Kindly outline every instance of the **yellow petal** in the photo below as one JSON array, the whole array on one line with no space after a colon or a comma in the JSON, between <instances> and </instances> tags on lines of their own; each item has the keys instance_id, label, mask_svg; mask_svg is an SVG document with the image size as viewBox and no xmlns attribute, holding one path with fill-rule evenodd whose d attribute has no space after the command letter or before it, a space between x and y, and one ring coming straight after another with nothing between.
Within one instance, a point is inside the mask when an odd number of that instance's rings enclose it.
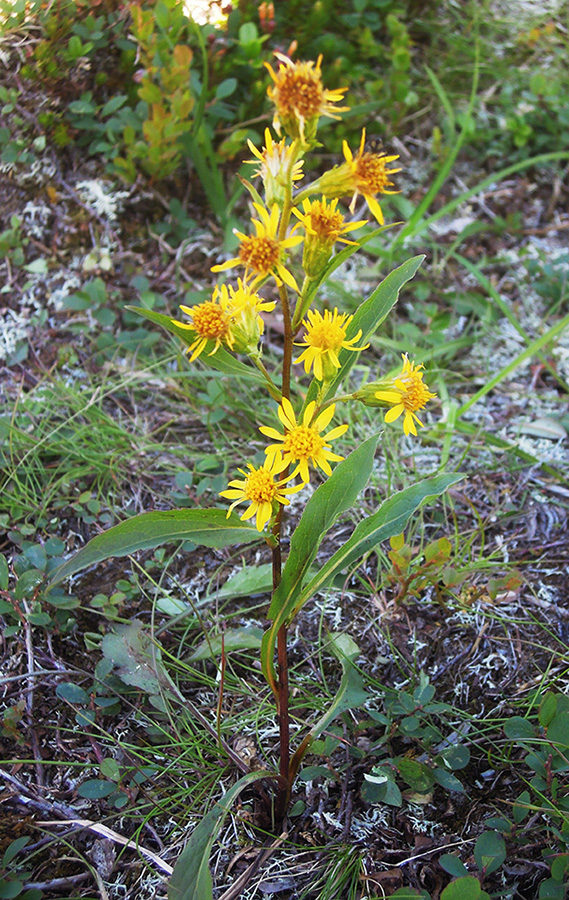
<instances>
[{"instance_id":1,"label":"yellow petal","mask_svg":"<svg viewBox=\"0 0 569 900\"><path fill-rule=\"evenodd\" d=\"M384 217L380 206L376 199L372 195L368 194L363 194L366 200L371 213L372 213L380 225L384 225L385 223Z\"/></svg>"},{"instance_id":2,"label":"yellow petal","mask_svg":"<svg viewBox=\"0 0 569 900\"><path fill-rule=\"evenodd\" d=\"M314 423L314 426L317 430L319 432L323 431L328 425L333 417L335 410L335 404L333 404L327 408L321 413L319 415Z\"/></svg>"},{"instance_id":3,"label":"yellow petal","mask_svg":"<svg viewBox=\"0 0 569 900\"><path fill-rule=\"evenodd\" d=\"M334 440L342 435L347 431L349 426L347 424L343 424L333 429L324 436L325 441L330 441Z\"/></svg>"},{"instance_id":4,"label":"yellow petal","mask_svg":"<svg viewBox=\"0 0 569 900\"><path fill-rule=\"evenodd\" d=\"M394 403L399 403L401 399L401 394L397 392L393 391L377 391L374 396L378 399L383 400L387 402Z\"/></svg>"},{"instance_id":5,"label":"yellow petal","mask_svg":"<svg viewBox=\"0 0 569 900\"><path fill-rule=\"evenodd\" d=\"M275 429L269 426L260 426L259 429L261 433L270 438L274 440L283 441L285 437Z\"/></svg>"},{"instance_id":6,"label":"yellow petal","mask_svg":"<svg viewBox=\"0 0 569 900\"><path fill-rule=\"evenodd\" d=\"M386 412L385 417L385 422L390 423L394 421L403 413L404 409L403 404L399 404Z\"/></svg>"},{"instance_id":7,"label":"yellow petal","mask_svg":"<svg viewBox=\"0 0 569 900\"><path fill-rule=\"evenodd\" d=\"M278 409L278 416L282 424L288 429L296 428L297 424L295 414L291 403L289 399L284 396Z\"/></svg>"}]
</instances>

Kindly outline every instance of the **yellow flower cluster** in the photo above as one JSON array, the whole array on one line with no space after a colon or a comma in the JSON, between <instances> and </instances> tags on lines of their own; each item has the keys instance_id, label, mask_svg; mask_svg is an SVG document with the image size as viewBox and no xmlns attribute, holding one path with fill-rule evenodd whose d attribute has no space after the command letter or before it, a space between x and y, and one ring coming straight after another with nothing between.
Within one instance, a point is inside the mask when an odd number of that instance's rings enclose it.
<instances>
[{"instance_id":1,"label":"yellow flower cluster","mask_svg":"<svg viewBox=\"0 0 569 900\"><path fill-rule=\"evenodd\" d=\"M223 347L230 352L247 355L270 381L270 393L278 402L277 415L282 429L261 425L260 432L270 440L263 465L238 470L243 477L231 481L221 496L231 501L228 516L239 503L249 504L240 518L255 521L258 531L274 524L280 507L289 504L289 495L308 484L311 467L331 476L331 463L344 459L331 449L331 443L347 431L345 423L329 429L336 406L325 395L351 353L358 353L369 347L353 316L327 309L322 312L310 308L315 288L323 278L337 242L356 244L345 236L367 224L367 220L347 221L337 202L349 196L351 213L359 196L363 196L372 215L381 225L385 221L377 197L394 192L390 176L400 170L389 166L399 157L368 151L363 130L358 151L354 154L344 141L344 163L328 170L309 186L292 194L303 177L303 154L316 145L316 131L321 115L337 118L346 89L326 90L321 83L321 62L295 62L277 52L278 68L267 67L272 80L267 92L275 107L273 126L280 139L275 141L267 127L262 151L248 140L255 176L263 181L264 201L253 185L243 180L253 199L252 233L235 231L239 244L235 257L212 267L214 273L240 267L244 273L235 286L222 284L215 287L210 299L191 307L180 306L190 322L171 321L188 332L188 352L192 361L205 352L209 357ZM265 328L263 314L273 312L277 303L256 293L267 283L277 291L283 312L286 356L315 378L316 400L307 401L297 415L289 397L288 376L278 389L262 364L260 344ZM416 434L417 414L434 395L423 382L423 366L412 364L404 354L402 372L395 378L374 383L352 396L368 405L389 407L384 420L391 423L402 415L404 434ZM303 243L304 282L300 286L290 268L289 255ZM299 357L292 360L292 342L302 328ZM296 295L296 310L293 318L287 290Z\"/></svg>"}]
</instances>

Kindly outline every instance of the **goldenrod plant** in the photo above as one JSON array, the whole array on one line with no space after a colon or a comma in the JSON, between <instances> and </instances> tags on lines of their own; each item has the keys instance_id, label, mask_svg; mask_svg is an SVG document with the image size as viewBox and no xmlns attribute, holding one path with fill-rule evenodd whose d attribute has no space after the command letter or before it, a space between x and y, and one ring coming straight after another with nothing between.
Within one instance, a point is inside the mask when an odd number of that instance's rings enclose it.
<instances>
[{"instance_id":1,"label":"goldenrod plant","mask_svg":"<svg viewBox=\"0 0 569 900\"><path fill-rule=\"evenodd\" d=\"M339 118L346 89L326 90L322 82L321 62L298 62L278 53L276 68L268 66L271 82L267 93L274 106L273 128L277 138L267 129L262 150L251 145L257 185L244 181L254 204L250 228L236 232L239 245L235 257L212 267L215 273L238 272L235 280L216 285L209 300L193 306L182 306L180 320L141 308L137 312L183 339L192 362L197 359L228 375L251 378L274 402L274 421L259 421L259 431L266 443L262 465L246 459L220 495L228 508L169 510L136 516L98 536L58 571L55 581L101 559L181 538L215 548L242 543L265 542L271 551L273 592L261 649L262 672L274 697L279 726L280 744L278 769L247 772L194 831L175 869L168 894L171 899L212 898L212 884L206 858L232 799L252 781L264 781L263 796L272 798L273 826L278 830L286 816L294 779L314 739L344 710L362 705L368 697L354 663L359 649L348 635L330 635L330 648L341 664L344 676L330 709L311 725L296 748L290 746L288 630L302 607L337 574L354 564L381 541L397 536L424 501L441 494L461 476L439 473L385 499L374 513L360 520L349 537L323 565L314 566L319 545L339 516L350 509L370 477L379 435L367 439L344 458L340 443L348 428L340 413L349 403L385 409L384 419L378 418L378 431L400 419L406 435L418 436L427 404L437 400L421 363L403 356L401 370L355 389L347 377L397 300L399 291L418 269L423 257L412 258L390 274L352 314L322 307L316 298L323 283L340 264L385 227L380 198L396 189L390 178L398 172L397 157L367 149L364 131L355 154L344 141L344 160L303 187L303 160L318 145L317 130L321 116ZM288 556L284 559L282 535L289 498L308 485L315 471L320 484L311 495L291 536ZM282 358L270 365L263 356L264 316L278 307L282 325ZM380 226L358 240L354 234L367 224L367 219L349 220L360 196ZM337 242L345 247L334 256ZM347 198L348 211L338 205Z\"/></svg>"}]
</instances>

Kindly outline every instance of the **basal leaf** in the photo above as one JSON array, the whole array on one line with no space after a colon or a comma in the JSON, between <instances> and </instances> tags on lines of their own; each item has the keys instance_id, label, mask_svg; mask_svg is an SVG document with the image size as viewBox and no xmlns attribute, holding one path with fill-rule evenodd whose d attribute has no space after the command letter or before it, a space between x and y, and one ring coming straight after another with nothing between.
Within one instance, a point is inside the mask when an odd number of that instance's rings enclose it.
<instances>
[{"instance_id":1,"label":"basal leaf","mask_svg":"<svg viewBox=\"0 0 569 900\"><path fill-rule=\"evenodd\" d=\"M107 558L128 555L142 549L152 549L168 542L190 540L197 544L218 549L235 544L246 543L262 539L256 528L245 524L234 514L228 519L223 509L182 509L148 512L131 518L96 536L82 549L52 573L49 583L51 587L68 577Z\"/></svg>"},{"instance_id":2,"label":"basal leaf","mask_svg":"<svg viewBox=\"0 0 569 900\"><path fill-rule=\"evenodd\" d=\"M170 678L161 660L161 651L159 645L154 642L144 630L141 621L135 620L129 624L118 626L115 631L105 635L102 642L102 649L104 657L113 663L117 674L125 683L139 688L151 696L160 696L163 692L177 696L177 688Z\"/></svg>"},{"instance_id":3,"label":"basal leaf","mask_svg":"<svg viewBox=\"0 0 569 900\"><path fill-rule=\"evenodd\" d=\"M209 868L209 860L212 846L229 811L234 800L242 790L255 781L268 777L273 777L270 772L256 771L242 777L205 816L193 830L186 846L175 865L168 887L168 900L212 900L213 890L211 874Z\"/></svg>"},{"instance_id":4,"label":"basal leaf","mask_svg":"<svg viewBox=\"0 0 569 900\"><path fill-rule=\"evenodd\" d=\"M262 629L254 626L245 626L241 628L229 629L222 634L215 635L208 640L203 641L189 656L189 660L193 662L222 655L222 648L225 653L242 650L259 650L261 646L263 633Z\"/></svg>"}]
</instances>

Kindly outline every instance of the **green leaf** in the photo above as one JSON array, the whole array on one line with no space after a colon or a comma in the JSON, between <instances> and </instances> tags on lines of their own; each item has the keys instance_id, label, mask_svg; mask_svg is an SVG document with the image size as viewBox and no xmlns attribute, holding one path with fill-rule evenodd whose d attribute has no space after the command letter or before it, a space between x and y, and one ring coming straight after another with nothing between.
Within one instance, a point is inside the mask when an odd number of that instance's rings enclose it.
<instances>
[{"instance_id":1,"label":"green leaf","mask_svg":"<svg viewBox=\"0 0 569 900\"><path fill-rule=\"evenodd\" d=\"M430 895L425 892L409 887L402 887L389 896L394 900L418 900L430 900Z\"/></svg>"},{"instance_id":2,"label":"green leaf","mask_svg":"<svg viewBox=\"0 0 569 900\"><path fill-rule=\"evenodd\" d=\"M164 693L171 697L179 697L177 689L162 663L161 650L158 644L149 637L140 621L136 620L127 625L118 626L116 630L105 635L102 642L102 651L105 658L111 661L116 668L116 673L125 683L139 688L154 697L159 697Z\"/></svg>"},{"instance_id":3,"label":"green leaf","mask_svg":"<svg viewBox=\"0 0 569 900\"><path fill-rule=\"evenodd\" d=\"M506 858L506 848L504 839L501 835L494 831L485 831L479 837L476 842L474 849L474 857L481 872L485 875L487 875L497 870L502 864Z\"/></svg>"},{"instance_id":4,"label":"green leaf","mask_svg":"<svg viewBox=\"0 0 569 900\"><path fill-rule=\"evenodd\" d=\"M562 751L565 756L569 745L569 715L566 711L562 713L555 715L547 727L546 734L547 741L553 744Z\"/></svg>"},{"instance_id":5,"label":"green leaf","mask_svg":"<svg viewBox=\"0 0 569 900\"><path fill-rule=\"evenodd\" d=\"M375 436L366 441L335 467L331 476L314 493L307 503L299 523L292 536L289 555L283 570L281 583L273 596L268 616L274 620L271 627L264 635L261 657L263 671L269 684L275 691L275 683L273 667L274 650L279 628L303 606L297 601L303 581L315 556L322 538L342 512L351 508L360 491L365 487L371 471L377 440Z\"/></svg>"},{"instance_id":6,"label":"green leaf","mask_svg":"<svg viewBox=\"0 0 569 900\"><path fill-rule=\"evenodd\" d=\"M250 542L263 539L256 528L242 523L237 514L227 518L224 509L202 509L188 510L175 510L148 512L131 518L92 539L86 546L53 572L49 581L51 587L68 577L107 558L128 555L138 550L153 549L167 542L189 540L197 544L218 549L235 544Z\"/></svg>"},{"instance_id":7,"label":"green leaf","mask_svg":"<svg viewBox=\"0 0 569 900\"><path fill-rule=\"evenodd\" d=\"M242 790L255 781L268 777L274 777L272 773L259 771L247 774L235 784L193 830L186 846L176 864L168 886L168 900L213 900L213 888L211 875L208 864L212 846L235 798Z\"/></svg>"},{"instance_id":8,"label":"green leaf","mask_svg":"<svg viewBox=\"0 0 569 900\"><path fill-rule=\"evenodd\" d=\"M101 109L101 117L104 118L115 112L125 104L127 100L127 95L115 95L108 100Z\"/></svg>"},{"instance_id":9,"label":"green leaf","mask_svg":"<svg viewBox=\"0 0 569 900\"><path fill-rule=\"evenodd\" d=\"M308 501L298 525L291 538L290 551L283 570L281 583L274 596L268 614L270 618L276 618L283 608L289 612L292 601L299 593L303 578L314 558L320 542L340 514L352 507L357 497L366 485L372 468L377 440L376 435L363 443L344 460L335 467L331 477L321 484Z\"/></svg>"},{"instance_id":10,"label":"green leaf","mask_svg":"<svg viewBox=\"0 0 569 900\"><path fill-rule=\"evenodd\" d=\"M504 723L504 731L507 737L511 740L526 740L535 738L536 734L536 730L530 721L523 717L519 716L513 716Z\"/></svg>"},{"instance_id":11,"label":"green leaf","mask_svg":"<svg viewBox=\"0 0 569 900\"><path fill-rule=\"evenodd\" d=\"M366 344L386 318L397 301L400 291L405 284L414 277L425 257L421 255L410 259L394 270L380 283L370 296L356 311L346 333L346 340L354 337L361 328L362 334L358 345ZM346 350L340 352L340 368L334 380L327 390L326 397L334 396L343 381L358 359L360 354Z\"/></svg>"},{"instance_id":12,"label":"green leaf","mask_svg":"<svg viewBox=\"0 0 569 900\"><path fill-rule=\"evenodd\" d=\"M486 827L495 829L505 834L509 834L512 829L512 823L508 820L502 817L489 817L484 823Z\"/></svg>"},{"instance_id":13,"label":"green leaf","mask_svg":"<svg viewBox=\"0 0 569 900\"><path fill-rule=\"evenodd\" d=\"M349 539L325 564L319 572L302 591L297 606L298 610L312 596L337 574L375 547L378 543L402 532L414 512L428 499L444 493L448 488L462 479L462 475L442 475L432 476L397 493L381 505L378 511L360 522Z\"/></svg>"},{"instance_id":14,"label":"green leaf","mask_svg":"<svg viewBox=\"0 0 569 900\"><path fill-rule=\"evenodd\" d=\"M565 853L556 857L551 864L551 874L553 879L558 882L562 882L566 873L569 869L569 854Z\"/></svg>"},{"instance_id":15,"label":"green leaf","mask_svg":"<svg viewBox=\"0 0 569 900\"><path fill-rule=\"evenodd\" d=\"M101 763L100 767L101 775L105 778L113 782L118 782L120 779L120 769L115 759L109 757L104 759Z\"/></svg>"},{"instance_id":16,"label":"green leaf","mask_svg":"<svg viewBox=\"0 0 569 900\"><path fill-rule=\"evenodd\" d=\"M31 840L30 836L23 836L12 841L8 846L4 853L2 863L3 867L7 866L20 852L29 842Z\"/></svg>"},{"instance_id":17,"label":"green leaf","mask_svg":"<svg viewBox=\"0 0 569 900\"><path fill-rule=\"evenodd\" d=\"M427 765L410 758L404 757L398 757L393 761L402 779L415 791L424 794L428 793L434 784L434 776L433 772Z\"/></svg>"},{"instance_id":18,"label":"green leaf","mask_svg":"<svg viewBox=\"0 0 569 900\"><path fill-rule=\"evenodd\" d=\"M547 727L557 712L558 700L558 695L552 691L548 691L545 695L539 707L539 723L543 728Z\"/></svg>"},{"instance_id":19,"label":"green leaf","mask_svg":"<svg viewBox=\"0 0 569 900\"><path fill-rule=\"evenodd\" d=\"M539 886L539 895L538 893L539 900L564 900L566 894L565 885L559 883L552 878L543 881Z\"/></svg>"},{"instance_id":20,"label":"green leaf","mask_svg":"<svg viewBox=\"0 0 569 900\"><path fill-rule=\"evenodd\" d=\"M329 708L311 728L310 733L303 741L300 747L292 758L290 767L291 779L294 777L311 743L328 727L335 717L349 709L358 708L369 700L370 696L366 690L361 676L354 664L354 660L359 654L359 649L353 640L348 635L337 633L330 633L327 648L342 664L343 673L340 685Z\"/></svg>"},{"instance_id":21,"label":"green leaf","mask_svg":"<svg viewBox=\"0 0 569 900\"><path fill-rule=\"evenodd\" d=\"M84 689L73 683L65 682L57 685L56 690L56 695L67 702L74 704L88 705L90 700L89 696Z\"/></svg>"},{"instance_id":22,"label":"green leaf","mask_svg":"<svg viewBox=\"0 0 569 900\"><path fill-rule=\"evenodd\" d=\"M238 82L236 78L230 77L221 82L217 87L215 93L215 99L218 100L231 96L235 91L238 85Z\"/></svg>"},{"instance_id":23,"label":"green leaf","mask_svg":"<svg viewBox=\"0 0 569 900\"><path fill-rule=\"evenodd\" d=\"M35 568L29 569L23 572L18 581L14 593L15 600L27 599L31 599L35 592L35 589L41 584L44 579L44 573Z\"/></svg>"},{"instance_id":24,"label":"green leaf","mask_svg":"<svg viewBox=\"0 0 569 900\"><path fill-rule=\"evenodd\" d=\"M108 781L96 779L92 779L84 782L77 788L78 795L84 798L93 800L106 798L116 790L116 785Z\"/></svg>"},{"instance_id":25,"label":"green leaf","mask_svg":"<svg viewBox=\"0 0 569 900\"><path fill-rule=\"evenodd\" d=\"M0 589L5 591L8 589L9 579L9 571L7 562L5 557L0 553Z\"/></svg>"},{"instance_id":26,"label":"green leaf","mask_svg":"<svg viewBox=\"0 0 569 900\"><path fill-rule=\"evenodd\" d=\"M17 879L6 881L3 878L0 882L0 897L3 900L11 900L20 896L24 886L22 880Z\"/></svg>"},{"instance_id":27,"label":"green leaf","mask_svg":"<svg viewBox=\"0 0 569 900\"><path fill-rule=\"evenodd\" d=\"M209 592L206 599L210 598L209 603L213 600L218 601L228 599L233 599L245 596L251 596L257 594L268 593L272 591L272 581L273 575L271 562L257 566L246 566L233 575L220 587Z\"/></svg>"},{"instance_id":28,"label":"green leaf","mask_svg":"<svg viewBox=\"0 0 569 900\"><path fill-rule=\"evenodd\" d=\"M441 900L490 900L489 894L481 889L479 880L473 876L468 876L463 878L459 878L447 886L441 894Z\"/></svg>"},{"instance_id":29,"label":"green leaf","mask_svg":"<svg viewBox=\"0 0 569 900\"><path fill-rule=\"evenodd\" d=\"M437 763L440 759L450 770L455 771L460 770L466 766L470 760L470 750L466 747L462 745L456 745L444 749L437 757Z\"/></svg>"},{"instance_id":30,"label":"green leaf","mask_svg":"<svg viewBox=\"0 0 569 900\"><path fill-rule=\"evenodd\" d=\"M465 793L465 790L462 784L454 775L442 768L436 768L434 771L434 777L438 784L447 790Z\"/></svg>"},{"instance_id":31,"label":"green leaf","mask_svg":"<svg viewBox=\"0 0 569 900\"><path fill-rule=\"evenodd\" d=\"M453 854L447 853L440 857L439 862L440 865L447 873L456 878L461 878L468 875L468 871L465 866L458 857Z\"/></svg>"},{"instance_id":32,"label":"green leaf","mask_svg":"<svg viewBox=\"0 0 569 900\"><path fill-rule=\"evenodd\" d=\"M225 653L237 650L251 649L256 650L260 649L263 635L263 629L256 627L245 627L234 629L230 629L221 634L216 635L200 644L189 657L189 661L193 662L221 655L222 647Z\"/></svg>"},{"instance_id":33,"label":"green leaf","mask_svg":"<svg viewBox=\"0 0 569 900\"><path fill-rule=\"evenodd\" d=\"M246 378L265 386L266 382L263 376L255 369L245 364L221 347L212 355L207 355L213 348L213 342L211 347L200 355L200 360L208 366L231 376ZM195 340L195 332L184 328L172 318L163 314L148 309L131 306L125 307L161 327L180 338L187 347Z\"/></svg>"}]
</instances>

